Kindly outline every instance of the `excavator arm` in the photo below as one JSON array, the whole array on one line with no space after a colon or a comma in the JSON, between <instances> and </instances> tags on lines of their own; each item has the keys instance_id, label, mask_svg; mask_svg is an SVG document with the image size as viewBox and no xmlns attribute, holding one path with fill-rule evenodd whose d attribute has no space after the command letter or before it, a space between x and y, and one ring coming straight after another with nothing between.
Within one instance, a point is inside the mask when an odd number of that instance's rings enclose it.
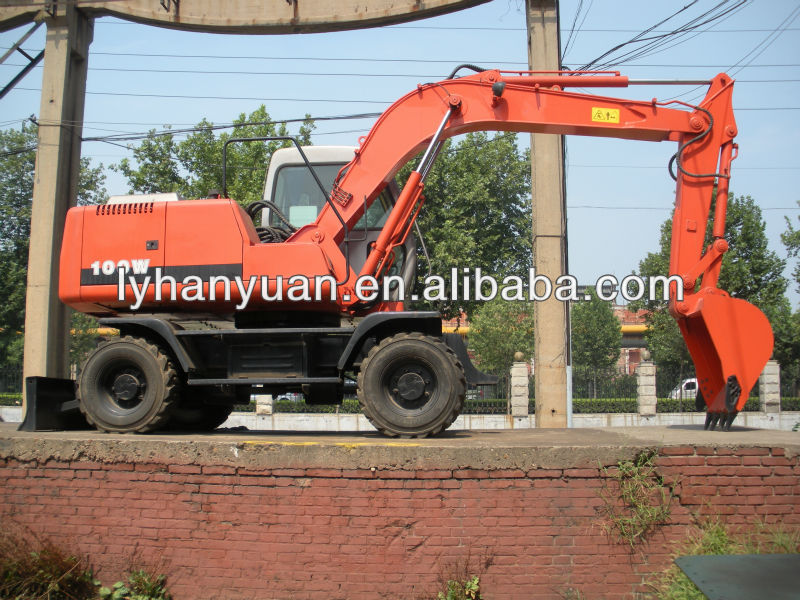
<instances>
[{"instance_id":1,"label":"excavator arm","mask_svg":"<svg viewBox=\"0 0 800 600\"><path fill-rule=\"evenodd\" d=\"M741 409L772 351L773 339L769 322L758 308L717 288L722 257L729 247L724 237L728 187L737 131L732 106L733 79L722 73L711 81L705 98L696 106L680 102L638 101L573 92L567 88L625 87L635 83L616 73L544 73L489 70L454 79L420 86L393 104L378 120L334 185L330 202L315 221L295 233L289 242L315 242L321 246L346 291L358 275L380 276L389 266L392 249L403 241L422 207L425 176L445 138L478 130L490 130L578 135L677 143L678 148L673 161L677 186L669 273L679 275L682 286L672 285L670 311L676 319L695 363L702 398L709 409L706 427L728 427ZM340 249L348 231L403 165L424 150L419 166L412 172L360 274L351 270ZM707 249L703 245L714 195L717 199L712 224L713 241Z\"/></svg>"}]
</instances>

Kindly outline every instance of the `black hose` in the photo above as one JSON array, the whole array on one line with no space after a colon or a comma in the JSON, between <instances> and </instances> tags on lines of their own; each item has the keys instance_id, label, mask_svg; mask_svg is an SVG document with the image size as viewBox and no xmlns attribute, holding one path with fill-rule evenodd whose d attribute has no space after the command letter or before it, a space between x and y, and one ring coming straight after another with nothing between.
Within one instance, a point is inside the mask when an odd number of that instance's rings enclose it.
<instances>
[{"instance_id":1,"label":"black hose","mask_svg":"<svg viewBox=\"0 0 800 600\"><path fill-rule=\"evenodd\" d=\"M472 70L479 73L488 70L471 64L463 64L456 67L446 79L453 79L458 71L465 68Z\"/></svg>"}]
</instances>

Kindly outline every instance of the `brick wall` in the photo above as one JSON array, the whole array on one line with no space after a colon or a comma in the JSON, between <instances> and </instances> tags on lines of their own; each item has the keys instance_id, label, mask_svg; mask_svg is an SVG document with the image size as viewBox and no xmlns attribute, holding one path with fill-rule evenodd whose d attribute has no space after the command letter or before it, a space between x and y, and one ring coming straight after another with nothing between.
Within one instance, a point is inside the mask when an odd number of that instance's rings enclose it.
<instances>
[{"instance_id":1,"label":"brick wall","mask_svg":"<svg viewBox=\"0 0 800 600\"><path fill-rule=\"evenodd\" d=\"M398 470L385 469L269 468L142 462L91 462L87 460L23 461L5 458L0 469L1 514L90 555L105 583L115 580L134 557L168 573L175 599L317 599L433 598L440 578L446 578L467 560L469 572L480 572L485 598L560 598L567 589L581 590L585 598L632 598L653 572L662 571L670 562L670 543L684 536L694 513L721 514L732 524L767 522L800 525L800 463L781 448L722 448L681 446L661 448L656 464L667 480L678 481L671 522L654 534L648 544L634 552L605 534L599 520L601 477L600 467L577 468Z\"/></svg>"}]
</instances>

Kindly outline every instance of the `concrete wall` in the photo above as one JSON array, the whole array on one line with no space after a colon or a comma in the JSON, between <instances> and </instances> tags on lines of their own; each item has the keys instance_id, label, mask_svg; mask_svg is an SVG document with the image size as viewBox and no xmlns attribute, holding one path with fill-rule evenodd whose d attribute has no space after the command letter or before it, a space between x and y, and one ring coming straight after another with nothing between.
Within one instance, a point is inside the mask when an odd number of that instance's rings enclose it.
<instances>
[{"instance_id":1,"label":"concrete wall","mask_svg":"<svg viewBox=\"0 0 800 600\"><path fill-rule=\"evenodd\" d=\"M601 468L654 446L652 441L607 443L615 437L582 440L576 447L547 441L531 430L516 448L493 436L484 447L474 440L461 447L412 444L331 443L297 440L284 443L255 438L191 444L150 437L100 436L63 441L52 437L0 439L0 519L14 521L91 556L104 583L116 581L134 556L168 574L175 599L319 599L432 598L458 563L468 562L468 573L479 573L485 598L563 598L569 589L587 598L623 599L646 590L646 583L671 563L672 542L685 537L696 513L719 515L726 523L745 525L761 521L790 528L800 526L799 447L786 447L773 439L765 445L742 444L741 439L728 437L734 446L705 442L660 446L657 461L661 475L678 486L669 522L635 552L602 530L600 489L607 483Z\"/></svg>"},{"instance_id":2,"label":"concrete wall","mask_svg":"<svg viewBox=\"0 0 800 600\"><path fill-rule=\"evenodd\" d=\"M376 431L362 414L322 414L276 413L269 415L243 413L233 413L221 427L227 429L243 427L253 431L298 431L351 432ZM660 413L650 416L633 413L572 414L573 428L690 425L703 426L706 413ZM460 415L449 430L474 430L529 429L535 427L535 415L516 417L505 415ZM738 415L733 428L742 427L789 431L800 421L800 411L785 411L778 413L746 412ZM22 420L21 407L0 407L0 420L16 424Z\"/></svg>"}]
</instances>

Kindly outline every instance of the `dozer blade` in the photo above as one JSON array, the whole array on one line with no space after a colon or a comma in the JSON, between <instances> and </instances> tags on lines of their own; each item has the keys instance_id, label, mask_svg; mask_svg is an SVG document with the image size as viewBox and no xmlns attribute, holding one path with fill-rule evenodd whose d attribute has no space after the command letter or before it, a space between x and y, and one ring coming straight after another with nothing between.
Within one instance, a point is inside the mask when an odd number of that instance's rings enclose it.
<instances>
[{"instance_id":1,"label":"dozer blade","mask_svg":"<svg viewBox=\"0 0 800 600\"><path fill-rule=\"evenodd\" d=\"M742 409L773 350L773 333L766 316L755 306L743 300L732 298L720 290L714 289L703 293L695 311L679 318L678 323L694 363L701 393L707 407L706 429L729 429L737 413Z\"/></svg>"}]
</instances>

